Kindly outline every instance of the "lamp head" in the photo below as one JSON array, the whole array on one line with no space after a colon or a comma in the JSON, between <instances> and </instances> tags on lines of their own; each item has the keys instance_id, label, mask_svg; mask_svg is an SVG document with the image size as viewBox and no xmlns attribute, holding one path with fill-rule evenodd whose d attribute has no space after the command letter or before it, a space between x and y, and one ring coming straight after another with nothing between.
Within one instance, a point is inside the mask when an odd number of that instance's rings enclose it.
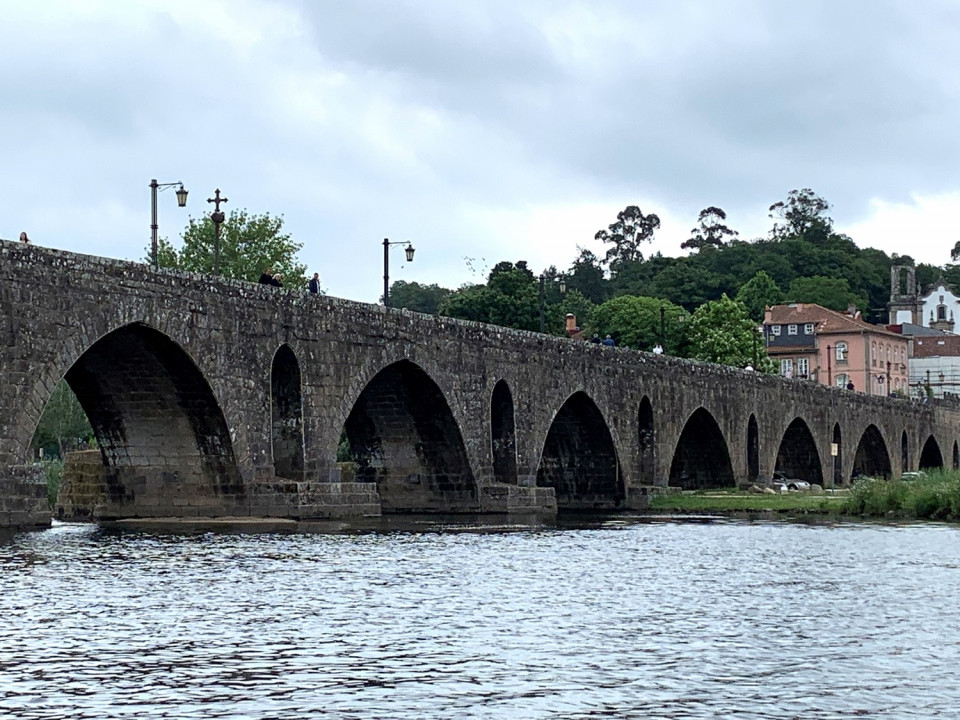
<instances>
[{"instance_id":1,"label":"lamp head","mask_svg":"<svg viewBox=\"0 0 960 720\"><path fill-rule=\"evenodd\" d=\"M181 183L176 191L177 201L179 207L185 207L187 200L188 192Z\"/></svg>"},{"instance_id":2,"label":"lamp head","mask_svg":"<svg viewBox=\"0 0 960 720\"><path fill-rule=\"evenodd\" d=\"M405 249L406 262L412 262L414 257L415 250L412 244L408 243L407 247Z\"/></svg>"}]
</instances>

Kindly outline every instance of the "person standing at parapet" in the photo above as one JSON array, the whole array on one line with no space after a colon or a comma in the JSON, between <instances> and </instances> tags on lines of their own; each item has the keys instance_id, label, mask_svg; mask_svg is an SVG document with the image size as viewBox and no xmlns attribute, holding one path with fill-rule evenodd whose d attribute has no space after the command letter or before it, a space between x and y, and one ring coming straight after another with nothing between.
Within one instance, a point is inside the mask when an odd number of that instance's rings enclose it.
<instances>
[{"instance_id":1,"label":"person standing at parapet","mask_svg":"<svg viewBox=\"0 0 960 720\"><path fill-rule=\"evenodd\" d=\"M26 244L30 244L30 241L26 232L24 231L25 232L21 232L19 238L21 242Z\"/></svg>"},{"instance_id":2,"label":"person standing at parapet","mask_svg":"<svg viewBox=\"0 0 960 720\"><path fill-rule=\"evenodd\" d=\"M320 290L319 273L314 273L313 278L309 282L309 294L319 294Z\"/></svg>"},{"instance_id":3,"label":"person standing at parapet","mask_svg":"<svg viewBox=\"0 0 960 720\"><path fill-rule=\"evenodd\" d=\"M281 281L282 275L278 274L274 275L272 269L268 267L263 272L258 281L259 283L278 287L282 287L282 283Z\"/></svg>"}]
</instances>

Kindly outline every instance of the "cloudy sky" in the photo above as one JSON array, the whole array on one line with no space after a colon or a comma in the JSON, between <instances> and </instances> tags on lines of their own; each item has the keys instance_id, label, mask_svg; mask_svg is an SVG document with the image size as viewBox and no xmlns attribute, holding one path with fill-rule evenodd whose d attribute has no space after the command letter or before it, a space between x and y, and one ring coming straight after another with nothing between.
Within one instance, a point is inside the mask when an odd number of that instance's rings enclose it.
<instances>
[{"instance_id":1,"label":"cloudy sky","mask_svg":"<svg viewBox=\"0 0 960 720\"><path fill-rule=\"evenodd\" d=\"M763 0L262 0L0 0L0 237L10 239L26 229L37 244L132 260L142 259L150 236L149 180L182 181L191 194L187 209L178 209L172 190L159 195L160 234L176 241L188 218L211 210L205 200L219 187L233 208L284 215L287 230L304 246L300 256L332 295L375 302L382 292L382 238L413 242L418 253L409 265L398 247L391 254L391 278L453 287L480 280L495 261L525 259L534 270L569 267L581 246L603 255L593 236L630 203L661 216L662 226L650 250L677 256L701 208L717 204L745 240L765 235L771 224L766 208L795 188L811 188L830 202L836 227L860 244L942 265L960 234L960 3L955 0L808 0L800 4Z\"/></svg>"}]
</instances>

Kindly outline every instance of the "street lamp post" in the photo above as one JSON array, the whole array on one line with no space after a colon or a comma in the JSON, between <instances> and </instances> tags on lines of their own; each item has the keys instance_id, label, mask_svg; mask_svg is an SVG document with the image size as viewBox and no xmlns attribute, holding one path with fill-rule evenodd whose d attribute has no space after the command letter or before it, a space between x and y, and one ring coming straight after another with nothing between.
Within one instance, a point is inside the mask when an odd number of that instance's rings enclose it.
<instances>
[{"instance_id":1,"label":"street lamp post","mask_svg":"<svg viewBox=\"0 0 960 720\"><path fill-rule=\"evenodd\" d=\"M388 238L384 238L383 243L383 266L384 272L383 276L384 286L383 301L385 307L389 307L389 250L390 246L404 244L405 241L400 241L390 242ZM405 254L407 262L412 262L414 257L415 250L410 242L406 242Z\"/></svg>"},{"instance_id":2,"label":"street lamp post","mask_svg":"<svg viewBox=\"0 0 960 720\"><path fill-rule=\"evenodd\" d=\"M214 224L215 231L214 262L213 271L215 275L219 275L220 263L220 238L221 226L225 220L225 215L220 209L220 204L228 202L226 197L220 197L220 191L218 187L215 191L215 197L206 199L208 203L215 203L215 210L211 215L211 219Z\"/></svg>"},{"instance_id":3,"label":"street lamp post","mask_svg":"<svg viewBox=\"0 0 960 720\"><path fill-rule=\"evenodd\" d=\"M543 273L539 277L539 329L541 334L545 333L545 277Z\"/></svg>"},{"instance_id":4,"label":"street lamp post","mask_svg":"<svg viewBox=\"0 0 960 720\"><path fill-rule=\"evenodd\" d=\"M759 337L764 337L764 345L766 345L766 339L764 335L764 325L756 325L754 334L752 332L753 340L753 369L758 371L758 347Z\"/></svg>"},{"instance_id":5,"label":"street lamp post","mask_svg":"<svg viewBox=\"0 0 960 720\"><path fill-rule=\"evenodd\" d=\"M178 207L185 207L188 195L188 191L184 189L182 182L166 183L158 183L157 179L152 179L149 185L151 189L151 263L155 269L158 267L158 213L157 200L158 190L178 185L179 187L176 192Z\"/></svg>"},{"instance_id":6,"label":"street lamp post","mask_svg":"<svg viewBox=\"0 0 960 720\"><path fill-rule=\"evenodd\" d=\"M665 309L662 304L659 309L660 319L660 341L659 343L661 348L665 348Z\"/></svg>"}]
</instances>

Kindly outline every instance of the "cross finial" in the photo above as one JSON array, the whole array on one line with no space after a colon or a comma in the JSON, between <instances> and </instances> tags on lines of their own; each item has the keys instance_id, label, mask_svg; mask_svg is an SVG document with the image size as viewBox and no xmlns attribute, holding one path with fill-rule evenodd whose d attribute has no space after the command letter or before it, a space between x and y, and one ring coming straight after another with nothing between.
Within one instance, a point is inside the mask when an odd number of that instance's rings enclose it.
<instances>
[{"instance_id":1,"label":"cross finial","mask_svg":"<svg viewBox=\"0 0 960 720\"><path fill-rule=\"evenodd\" d=\"M220 204L228 202L228 198L224 197L221 199L219 187L215 191L215 198L208 198L207 202L211 203L215 203L215 212L219 212L220 208L219 209Z\"/></svg>"}]
</instances>

